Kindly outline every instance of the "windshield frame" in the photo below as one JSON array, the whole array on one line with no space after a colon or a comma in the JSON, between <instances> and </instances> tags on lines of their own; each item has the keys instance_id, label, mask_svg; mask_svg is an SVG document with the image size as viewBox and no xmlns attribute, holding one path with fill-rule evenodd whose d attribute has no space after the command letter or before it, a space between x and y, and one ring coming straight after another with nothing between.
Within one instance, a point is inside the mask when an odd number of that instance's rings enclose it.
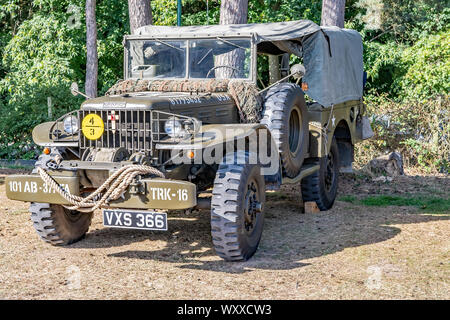
<instances>
[{"instance_id":1,"label":"windshield frame","mask_svg":"<svg viewBox=\"0 0 450 320\"><path fill-rule=\"evenodd\" d=\"M129 64L128 62L129 46L130 41L136 40L145 41L145 40L152 41L162 41L166 42L173 41L186 41L186 52L185 77L171 78L144 78L147 80L200 80L210 80L216 78L190 78L190 71L189 61L190 57L190 40L213 40L219 38L227 41L238 40L246 40L250 41L250 63L249 78L230 78L233 80L247 81L256 83L256 62L257 54L254 34L251 35L246 35L229 37L221 35L212 35L207 37L203 36L198 38L180 36L176 38L159 36L155 37L131 35L125 36L123 41L124 47L124 78L127 80L137 80L141 78L134 78L129 76Z\"/></svg>"}]
</instances>

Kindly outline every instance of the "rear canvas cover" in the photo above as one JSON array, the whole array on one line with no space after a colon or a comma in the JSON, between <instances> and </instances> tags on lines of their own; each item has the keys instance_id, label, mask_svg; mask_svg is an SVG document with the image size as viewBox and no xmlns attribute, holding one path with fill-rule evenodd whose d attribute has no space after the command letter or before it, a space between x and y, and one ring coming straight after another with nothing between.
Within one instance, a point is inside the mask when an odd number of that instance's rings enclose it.
<instances>
[{"instance_id":1,"label":"rear canvas cover","mask_svg":"<svg viewBox=\"0 0 450 320\"><path fill-rule=\"evenodd\" d=\"M233 37L252 36L257 44L264 42L272 42L281 50L303 57L303 62L306 69L306 73L303 79L308 89L304 91L308 96L325 107L351 100L358 100L362 98L363 90L363 49L361 35L353 30L334 27L321 27L309 20L259 24L222 25L192 26L175 27L169 26L145 26L136 30L135 35L150 38L181 38L222 37L226 36Z\"/></svg>"},{"instance_id":2,"label":"rear canvas cover","mask_svg":"<svg viewBox=\"0 0 450 320\"><path fill-rule=\"evenodd\" d=\"M305 91L310 97L325 107L351 100L358 100L362 98L363 92L363 51L362 40L360 34L353 30L345 29L341 29L337 27L322 27L323 32L318 32L308 37L302 42L303 46L303 57L306 73L303 79L309 89ZM327 35L329 39L329 44L326 38Z\"/></svg>"}]
</instances>

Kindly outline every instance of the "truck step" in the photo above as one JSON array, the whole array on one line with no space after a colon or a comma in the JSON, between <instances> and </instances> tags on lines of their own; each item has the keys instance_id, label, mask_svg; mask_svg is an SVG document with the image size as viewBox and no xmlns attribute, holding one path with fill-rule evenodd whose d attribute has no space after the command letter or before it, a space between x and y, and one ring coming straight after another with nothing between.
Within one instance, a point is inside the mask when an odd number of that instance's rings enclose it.
<instances>
[{"instance_id":1,"label":"truck step","mask_svg":"<svg viewBox=\"0 0 450 320\"><path fill-rule=\"evenodd\" d=\"M306 164L304 165L303 165L300 172L297 176L293 178L285 177L282 178L282 183L285 184L294 184L299 182L305 177L312 174L317 171L318 171L320 167L319 164Z\"/></svg>"}]
</instances>

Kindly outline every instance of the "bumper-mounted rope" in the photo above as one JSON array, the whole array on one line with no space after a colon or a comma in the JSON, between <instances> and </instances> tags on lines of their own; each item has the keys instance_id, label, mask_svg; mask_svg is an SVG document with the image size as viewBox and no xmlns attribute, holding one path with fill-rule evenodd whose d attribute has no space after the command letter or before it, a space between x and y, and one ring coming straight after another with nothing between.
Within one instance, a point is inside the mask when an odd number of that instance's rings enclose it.
<instances>
[{"instance_id":1,"label":"bumper-mounted rope","mask_svg":"<svg viewBox=\"0 0 450 320\"><path fill-rule=\"evenodd\" d=\"M76 210L84 212L92 212L99 208L108 207L109 202L116 200L125 192L136 176L149 174L164 178L166 177L162 172L155 168L143 165L128 165L121 168L115 172L95 191L86 197L85 198L71 194L69 190L64 189L49 175L45 169L38 167L37 171L42 179L48 186L53 188L57 192L73 206L64 206L70 210Z\"/></svg>"}]
</instances>

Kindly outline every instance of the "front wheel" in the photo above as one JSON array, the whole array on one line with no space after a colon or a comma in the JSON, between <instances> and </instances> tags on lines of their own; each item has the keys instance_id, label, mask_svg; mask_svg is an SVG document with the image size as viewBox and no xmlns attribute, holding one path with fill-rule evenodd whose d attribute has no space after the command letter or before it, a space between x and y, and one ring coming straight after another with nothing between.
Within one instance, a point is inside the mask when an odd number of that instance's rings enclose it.
<instances>
[{"instance_id":1,"label":"front wheel","mask_svg":"<svg viewBox=\"0 0 450 320\"><path fill-rule=\"evenodd\" d=\"M60 205L44 203L31 203L30 208L32 222L35 229L41 239L53 245L68 245L76 242L82 239L88 230L92 219L93 213L87 213L69 210Z\"/></svg>"},{"instance_id":2,"label":"front wheel","mask_svg":"<svg viewBox=\"0 0 450 320\"><path fill-rule=\"evenodd\" d=\"M228 261L235 261L248 260L256 251L262 235L264 216L265 194L265 182L263 177L260 172L260 166L256 164L248 164L248 156L244 153L236 153L226 157L226 161L219 166L214 183L212 200L211 205L211 230L213 243L216 253L222 258Z\"/></svg>"}]
</instances>

